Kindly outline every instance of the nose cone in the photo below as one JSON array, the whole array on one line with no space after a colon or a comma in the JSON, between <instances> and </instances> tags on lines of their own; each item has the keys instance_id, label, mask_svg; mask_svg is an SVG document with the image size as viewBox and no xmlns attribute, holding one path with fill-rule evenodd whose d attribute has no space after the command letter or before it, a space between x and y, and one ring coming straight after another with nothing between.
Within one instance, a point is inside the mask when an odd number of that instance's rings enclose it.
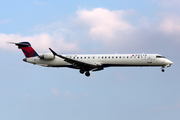
<instances>
[{"instance_id":1,"label":"nose cone","mask_svg":"<svg viewBox=\"0 0 180 120\"><path fill-rule=\"evenodd\" d=\"M172 61L169 62L172 66L173 62Z\"/></svg>"},{"instance_id":2,"label":"nose cone","mask_svg":"<svg viewBox=\"0 0 180 120\"><path fill-rule=\"evenodd\" d=\"M168 60L165 61L167 67L169 67L174 63L172 61Z\"/></svg>"}]
</instances>

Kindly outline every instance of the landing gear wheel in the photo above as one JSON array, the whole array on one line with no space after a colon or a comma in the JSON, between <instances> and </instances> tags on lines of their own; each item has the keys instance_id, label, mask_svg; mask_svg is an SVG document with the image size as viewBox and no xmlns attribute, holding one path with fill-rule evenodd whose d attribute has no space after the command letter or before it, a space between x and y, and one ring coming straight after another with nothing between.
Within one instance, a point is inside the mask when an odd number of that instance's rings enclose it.
<instances>
[{"instance_id":1,"label":"landing gear wheel","mask_svg":"<svg viewBox=\"0 0 180 120\"><path fill-rule=\"evenodd\" d=\"M84 74L84 70L80 69L79 73L80 72L82 74Z\"/></svg>"},{"instance_id":2,"label":"landing gear wheel","mask_svg":"<svg viewBox=\"0 0 180 120\"><path fill-rule=\"evenodd\" d=\"M163 72L166 70L162 69L162 73Z\"/></svg>"},{"instance_id":3,"label":"landing gear wheel","mask_svg":"<svg viewBox=\"0 0 180 120\"><path fill-rule=\"evenodd\" d=\"M89 71L88 71L84 74L88 77L90 76L90 75Z\"/></svg>"}]
</instances>

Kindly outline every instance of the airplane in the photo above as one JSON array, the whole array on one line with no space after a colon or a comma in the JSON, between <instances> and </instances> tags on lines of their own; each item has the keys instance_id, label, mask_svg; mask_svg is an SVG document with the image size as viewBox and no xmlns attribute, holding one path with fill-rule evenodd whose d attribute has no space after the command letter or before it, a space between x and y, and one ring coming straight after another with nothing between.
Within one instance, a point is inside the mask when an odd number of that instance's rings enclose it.
<instances>
[{"instance_id":1,"label":"airplane","mask_svg":"<svg viewBox=\"0 0 180 120\"><path fill-rule=\"evenodd\" d=\"M52 52L51 53L39 54L32 48L30 43L28 42L21 42L17 43L11 42L7 42L9 43L14 44L19 47L18 48L22 50L26 58L23 59L24 62L27 62L36 65L38 65L46 67L66 67L70 68L79 69L80 74L85 74L88 78L90 75L90 71L95 72L93 71L97 71L104 70L104 68L111 67L154 67L158 66L161 67L163 73L165 67L169 67L174 63L169 60L163 56L159 54L110 54L76 54L62 55L58 54L50 48L48 49Z\"/></svg>"}]
</instances>

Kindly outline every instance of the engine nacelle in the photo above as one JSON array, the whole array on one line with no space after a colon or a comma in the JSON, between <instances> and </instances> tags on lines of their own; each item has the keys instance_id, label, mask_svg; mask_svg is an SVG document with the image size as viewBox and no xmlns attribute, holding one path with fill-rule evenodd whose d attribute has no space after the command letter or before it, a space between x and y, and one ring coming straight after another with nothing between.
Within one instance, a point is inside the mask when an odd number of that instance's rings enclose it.
<instances>
[{"instance_id":1,"label":"engine nacelle","mask_svg":"<svg viewBox=\"0 0 180 120\"><path fill-rule=\"evenodd\" d=\"M54 59L56 57L51 53L45 53L47 54L40 55L40 57L41 59L50 60Z\"/></svg>"}]
</instances>

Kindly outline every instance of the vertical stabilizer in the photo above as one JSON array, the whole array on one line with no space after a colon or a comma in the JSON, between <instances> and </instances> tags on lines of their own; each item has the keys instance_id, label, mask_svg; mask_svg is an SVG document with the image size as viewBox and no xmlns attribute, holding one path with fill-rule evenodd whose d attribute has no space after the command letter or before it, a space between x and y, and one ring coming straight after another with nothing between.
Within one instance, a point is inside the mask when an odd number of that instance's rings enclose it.
<instances>
[{"instance_id":1,"label":"vertical stabilizer","mask_svg":"<svg viewBox=\"0 0 180 120\"><path fill-rule=\"evenodd\" d=\"M26 58L31 57L33 57L38 56L38 55L34 49L32 48L30 43L28 42L21 42L19 43L12 43L16 45L17 45L20 50L21 48L23 52L26 57Z\"/></svg>"}]
</instances>

